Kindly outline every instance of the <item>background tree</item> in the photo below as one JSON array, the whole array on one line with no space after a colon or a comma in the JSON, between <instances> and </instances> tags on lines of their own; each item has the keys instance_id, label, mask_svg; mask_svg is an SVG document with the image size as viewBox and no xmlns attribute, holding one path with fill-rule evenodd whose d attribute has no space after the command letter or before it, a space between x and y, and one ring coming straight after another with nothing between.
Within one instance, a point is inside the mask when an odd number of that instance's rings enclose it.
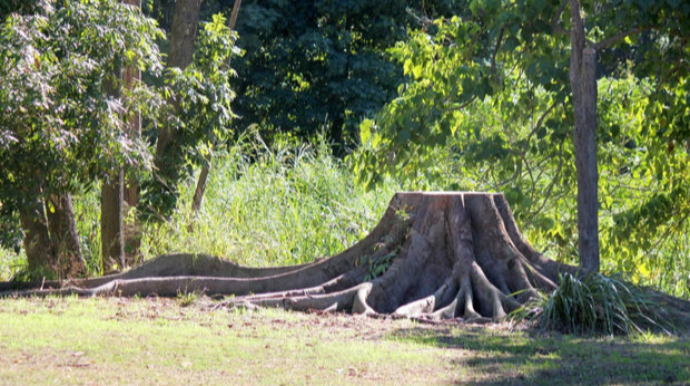
<instances>
[{"instance_id":1,"label":"background tree","mask_svg":"<svg viewBox=\"0 0 690 386\"><path fill-rule=\"evenodd\" d=\"M363 117L370 117L387 101L391 99L402 79L400 71L385 55L385 50L404 37L406 28L415 20L407 11L409 7L419 13L446 14L448 8L444 2L389 1L340 0L336 1L244 1L243 6L243 17L238 20L239 46L247 53L233 64L238 72L236 91L243 96L236 102L235 109L239 116L236 127L243 128L255 123L262 127L262 134L269 141L275 133L285 133L305 140L325 128L328 140L333 142L335 154L341 156L358 143L357 126Z\"/></svg>"},{"instance_id":2,"label":"background tree","mask_svg":"<svg viewBox=\"0 0 690 386\"><path fill-rule=\"evenodd\" d=\"M13 16L3 24L0 60L9 69L0 76L7 87L0 93L3 109L1 131L2 144L0 158L4 172L0 180L3 206L18 209L25 235L24 243L31 271L48 273L55 272L71 276L83 272L68 194L92 186L93 180L107 175L109 170L117 169L123 164L144 165L148 163L147 144L125 137L122 111L144 106L144 111L150 112L159 104L157 96L142 85L116 98L102 91L108 86L122 81L114 75L113 69L121 65L139 66L156 72L161 70L160 59L155 41L161 34L152 20L142 17L138 11L112 1L85 1L54 4L42 3L39 13L29 16ZM64 243L59 237L68 237Z\"/></svg>"},{"instance_id":3,"label":"background tree","mask_svg":"<svg viewBox=\"0 0 690 386\"><path fill-rule=\"evenodd\" d=\"M204 24L199 35L196 30L200 9L199 1L177 1L170 40L170 49L165 79L169 99L170 117L157 131L155 164L156 169L152 177L145 182L145 189L141 210L145 216L159 219L167 217L175 207L179 193L177 187L183 177L191 174L193 165L203 164L214 141L223 141L228 135L230 122L234 115L230 107L235 95L229 83L234 71L225 65L231 55L240 53L233 45L237 37L225 24L226 19L220 14L214 15L211 21Z\"/></svg>"},{"instance_id":4,"label":"background tree","mask_svg":"<svg viewBox=\"0 0 690 386\"><path fill-rule=\"evenodd\" d=\"M573 156L576 162L578 179L579 255L581 266L588 270L599 270L597 175L597 139L618 137L614 122L601 120L612 115L596 113L598 78L604 75L596 69L607 69L606 75L614 79L627 77L630 72L639 79L649 79L655 91L649 97L643 119L648 141L669 141L672 132L676 141L688 142L687 131L682 123L688 113L674 107L675 120L663 120L665 127L655 131L648 130L662 119L661 111L687 97L687 69L682 59L688 34L686 23L690 8L675 2L655 2L635 1L590 3L543 1L523 1L512 3L478 0L465 3L466 15L427 24L427 31L411 32L411 39L390 51L402 64L410 79L397 98L383 109L375 121L366 121L362 126L362 139L369 142L356 162L364 181L374 181L386 174L417 173L430 149L447 143L457 130L460 136L472 137L465 130L480 132L489 125L485 122L473 121L465 112L476 102L503 108L511 104L520 106L532 129L521 141L523 149L544 153L543 148L548 146L567 156L570 139L558 146L570 126L575 128ZM495 169L516 172L529 164L514 158L502 135L494 135L494 141L472 144L494 154ZM667 174L666 193L683 190L685 176ZM690 208L680 203L681 208L671 211L682 218ZM646 149L639 149L638 155L657 157ZM659 65L659 56L668 59ZM686 152L678 156L687 161ZM599 124L601 130L595 131L594 124ZM516 83L525 85L515 89ZM615 55L607 54L614 48Z\"/></svg>"}]
</instances>

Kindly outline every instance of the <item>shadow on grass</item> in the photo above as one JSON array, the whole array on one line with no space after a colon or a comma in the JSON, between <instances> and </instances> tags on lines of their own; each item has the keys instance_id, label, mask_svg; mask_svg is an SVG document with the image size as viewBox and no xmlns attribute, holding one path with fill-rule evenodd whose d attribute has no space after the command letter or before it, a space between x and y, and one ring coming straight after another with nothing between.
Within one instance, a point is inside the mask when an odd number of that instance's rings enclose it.
<instances>
[{"instance_id":1,"label":"shadow on grass","mask_svg":"<svg viewBox=\"0 0 690 386\"><path fill-rule=\"evenodd\" d=\"M448 383L479 385L605 385L614 384L637 385L690 385L690 340L667 337L619 338L586 338L568 335L515 332L468 327L441 330L424 328L416 328L396 330L387 338L447 349L452 367L457 371L458 377Z\"/></svg>"}]
</instances>

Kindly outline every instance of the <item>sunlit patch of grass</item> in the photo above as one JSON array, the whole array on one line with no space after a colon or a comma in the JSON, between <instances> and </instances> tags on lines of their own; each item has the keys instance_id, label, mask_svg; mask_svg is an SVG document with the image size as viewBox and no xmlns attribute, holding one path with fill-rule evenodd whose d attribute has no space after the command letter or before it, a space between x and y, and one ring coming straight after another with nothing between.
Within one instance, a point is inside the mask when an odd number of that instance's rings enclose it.
<instances>
[{"instance_id":1,"label":"sunlit patch of grass","mask_svg":"<svg viewBox=\"0 0 690 386\"><path fill-rule=\"evenodd\" d=\"M224 310L209 311L196 304L180 309L174 299L98 299L80 300L68 299L32 299L0 300L0 383L34 385L57 382L63 384L227 385L329 384L338 385L356 384L385 385L444 384L452 375L438 358L446 354L414 345L384 340L359 338L354 335L363 331L380 331L411 324L405 321L386 322L340 315L318 315L271 310L237 313Z\"/></svg>"}]
</instances>

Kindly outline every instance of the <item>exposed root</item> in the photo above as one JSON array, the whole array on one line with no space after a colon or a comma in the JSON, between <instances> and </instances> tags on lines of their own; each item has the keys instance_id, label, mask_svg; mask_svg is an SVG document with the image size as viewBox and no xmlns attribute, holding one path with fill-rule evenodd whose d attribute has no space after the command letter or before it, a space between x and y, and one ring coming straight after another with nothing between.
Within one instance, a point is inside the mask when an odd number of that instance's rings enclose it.
<instances>
[{"instance_id":1,"label":"exposed root","mask_svg":"<svg viewBox=\"0 0 690 386\"><path fill-rule=\"evenodd\" d=\"M504 197L499 194L467 193L398 193L394 197L380 223L366 238L343 252L330 258L292 267L264 268L246 268L212 256L180 254L163 255L129 272L95 279L49 284L50 289L13 292L13 296L73 295L84 296L176 296L181 293L194 291L217 296L233 296L218 303L214 307L279 307L294 310L328 312L341 311L372 316L387 315L411 318L432 323L444 320L461 320L474 323L483 323L499 320L535 296L538 290L554 290L558 272L572 272L576 269L550 260L532 248L520 233Z\"/></svg>"}]
</instances>

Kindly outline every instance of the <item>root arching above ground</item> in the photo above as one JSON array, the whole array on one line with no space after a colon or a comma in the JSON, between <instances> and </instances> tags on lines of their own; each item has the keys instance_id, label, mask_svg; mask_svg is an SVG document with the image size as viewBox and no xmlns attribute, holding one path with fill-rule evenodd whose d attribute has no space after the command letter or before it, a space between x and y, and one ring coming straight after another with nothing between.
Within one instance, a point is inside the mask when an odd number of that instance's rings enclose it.
<instances>
[{"instance_id":1,"label":"root arching above ground","mask_svg":"<svg viewBox=\"0 0 690 386\"><path fill-rule=\"evenodd\" d=\"M367 237L346 250L329 258L297 266L270 268L247 268L213 256L177 253L159 256L125 273L90 279L43 283L42 289L14 292L19 295L72 294L83 296L150 296L176 296L183 292L199 291L212 296L233 295L221 305L254 307L269 306L300 310L343 311L375 315L382 314L437 320L455 318L478 322L498 319L522 305L540 290L550 291L555 288L559 272L575 272L576 268L547 259L530 245L520 233L503 194L469 193L402 192L394 195L382 219Z\"/></svg>"}]
</instances>

